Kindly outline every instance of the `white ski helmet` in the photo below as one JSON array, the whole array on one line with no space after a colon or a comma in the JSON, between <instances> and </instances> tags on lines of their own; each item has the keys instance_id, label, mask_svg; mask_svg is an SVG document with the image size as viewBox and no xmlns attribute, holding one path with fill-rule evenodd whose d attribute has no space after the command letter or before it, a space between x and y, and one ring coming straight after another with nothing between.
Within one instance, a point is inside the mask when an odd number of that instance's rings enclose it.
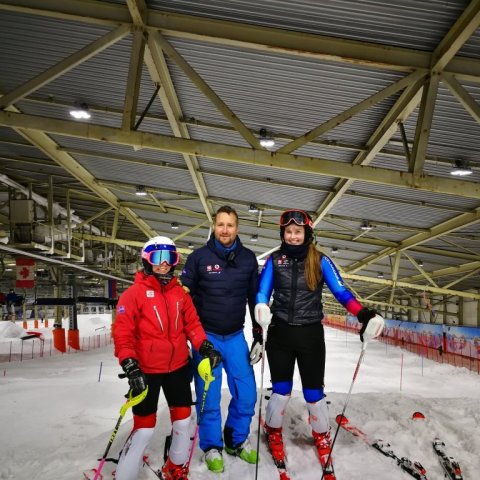
<instances>
[{"instance_id":1,"label":"white ski helmet","mask_svg":"<svg viewBox=\"0 0 480 480\"><path fill-rule=\"evenodd\" d=\"M180 254L177 252L175 244L170 238L163 236L156 236L147 241L142 249L141 255L145 273L149 275L153 274L152 265L161 265L162 263L166 263L172 267L171 272L174 268L180 261Z\"/></svg>"}]
</instances>

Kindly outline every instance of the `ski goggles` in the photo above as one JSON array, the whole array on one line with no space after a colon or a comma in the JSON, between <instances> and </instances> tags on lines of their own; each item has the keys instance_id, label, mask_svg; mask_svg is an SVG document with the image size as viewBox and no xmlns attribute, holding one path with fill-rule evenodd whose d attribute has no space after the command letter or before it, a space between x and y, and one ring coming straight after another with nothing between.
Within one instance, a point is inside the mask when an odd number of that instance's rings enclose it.
<instances>
[{"instance_id":1,"label":"ski goggles","mask_svg":"<svg viewBox=\"0 0 480 480\"><path fill-rule=\"evenodd\" d=\"M149 264L158 266L164 263L171 266L174 266L178 264L180 260L180 255L177 251L169 250L154 250L147 252L142 252L142 258L146 260Z\"/></svg>"},{"instance_id":2,"label":"ski goggles","mask_svg":"<svg viewBox=\"0 0 480 480\"><path fill-rule=\"evenodd\" d=\"M312 227L312 221L307 214L307 213L301 210L287 210L281 214L280 219L280 226L285 227L293 222L300 226L307 226Z\"/></svg>"}]
</instances>

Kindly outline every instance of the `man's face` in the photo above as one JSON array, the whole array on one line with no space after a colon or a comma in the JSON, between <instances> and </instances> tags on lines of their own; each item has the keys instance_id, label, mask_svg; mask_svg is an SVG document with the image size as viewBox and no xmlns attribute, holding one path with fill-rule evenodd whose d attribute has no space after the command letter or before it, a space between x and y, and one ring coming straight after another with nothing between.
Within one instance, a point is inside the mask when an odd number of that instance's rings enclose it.
<instances>
[{"instance_id":1,"label":"man's face","mask_svg":"<svg viewBox=\"0 0 480 480\"><path fill-rule=\"evenodd\" d=\"M214 235L217 241L219 241L223 246L227 248L231 246L234 242L237 236L238 230L238 226L236 218L234 214L229 214L222 212L216 215L214 229Z\"/></svg>"}]
</instances>

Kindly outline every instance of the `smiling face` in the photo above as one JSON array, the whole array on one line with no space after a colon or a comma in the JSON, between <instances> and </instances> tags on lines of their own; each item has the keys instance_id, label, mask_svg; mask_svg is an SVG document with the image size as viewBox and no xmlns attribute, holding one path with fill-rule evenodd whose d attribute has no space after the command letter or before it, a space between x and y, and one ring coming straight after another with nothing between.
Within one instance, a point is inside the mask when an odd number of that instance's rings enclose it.
<instances>
[{"instance_id":1,"label":"smiling face","mask_svg":"<svg viewBox=\"0 0 480 480\"><path fill-rule=\"evenodd\" d=\"M152 271L157 274L164 275L165 275L170 272L169 271L173 267L165 262L164 262L160 265L152 265Z\"/></svg>"},{"instance_id":2,"label":"smiling face","mask_svg":"<svg viewBox=\"0 0 480 480\"><path fill-rule=\"evenodd\" d=\"M217 241L221 243L224 247L228 248L234 243L238 233L238 225L236 217L234 214L230 214L223 212L221 212L216 215L215 220L214 231L214 235Z\"/></svg>"},{"instance_id":3,"label":"smiling face","mask_svg":"<svg viewBox=\"0 0 480 480\"><path fill-rule=\"evenodd\" d=\"M296 225L294 222L285 227L284 236L284 240L286 244L291 245L303 245L305 238L305 228L302 226Z\"/></svg>"}]
</instances>

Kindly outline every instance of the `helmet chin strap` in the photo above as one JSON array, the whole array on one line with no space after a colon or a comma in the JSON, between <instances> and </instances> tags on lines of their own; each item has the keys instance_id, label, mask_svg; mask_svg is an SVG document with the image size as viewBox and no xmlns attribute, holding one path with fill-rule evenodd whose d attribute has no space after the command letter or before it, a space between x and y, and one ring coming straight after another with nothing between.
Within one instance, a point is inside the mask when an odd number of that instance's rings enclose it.
<instances>
[{"instance_id":1,"label":"helmet chin strap","mask_svg":"<svg viewBox=\"0 0 480 480\"><path fill-rule=\"evenodd\" d=\"M165 274L161 274L153 272L153 274L157 280L159 280L160 283L165 284L169 283L172 280L173 276L173 272L171 269L171 271Z\"/></svg>"}]
</instances>

